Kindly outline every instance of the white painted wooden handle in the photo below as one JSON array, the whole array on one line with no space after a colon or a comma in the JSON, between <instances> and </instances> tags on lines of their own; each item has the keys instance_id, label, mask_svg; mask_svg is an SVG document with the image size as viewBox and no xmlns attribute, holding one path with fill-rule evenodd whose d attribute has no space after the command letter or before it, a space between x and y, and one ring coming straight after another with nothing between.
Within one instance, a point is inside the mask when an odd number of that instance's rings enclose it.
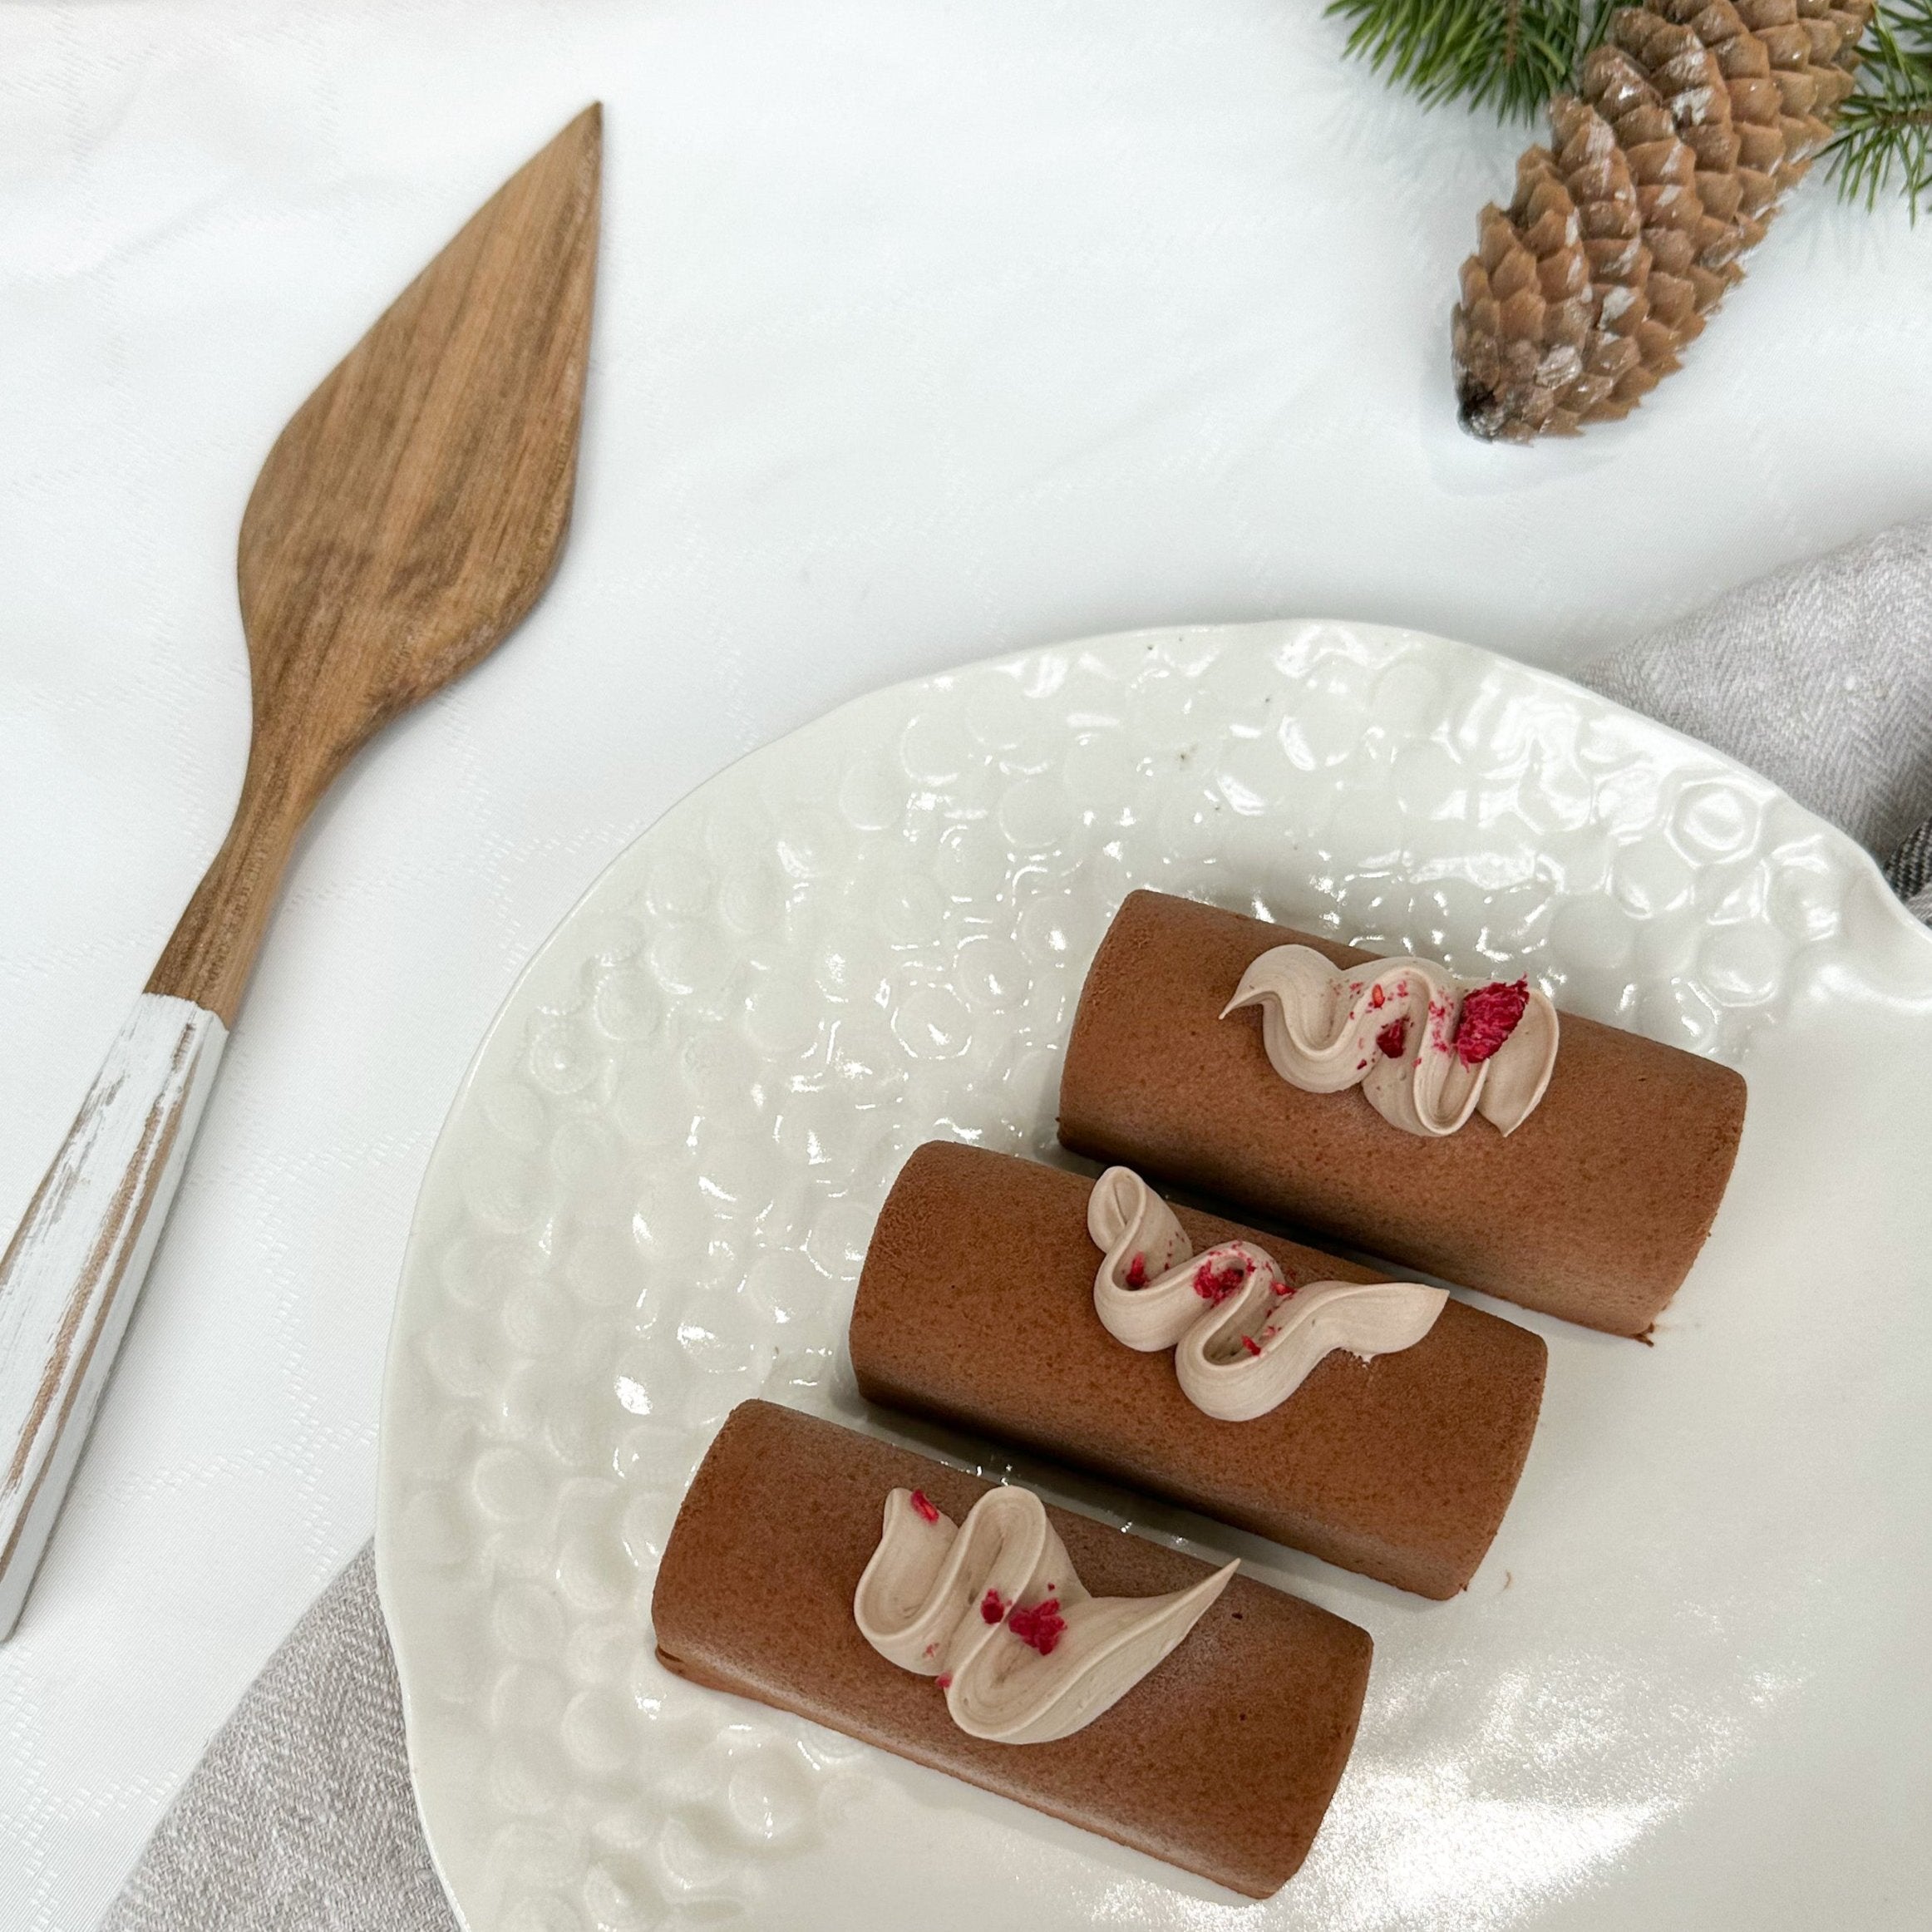
<instances>
[{"instance_id":1,"label":"white painted wooden handle","mask_svg":"<svg viewBox=\"0 0 1932 1932\"><path fill-rule=\"evenodd\" d=\"M118 1037L74 1124L0 1263L0 1641L17 1622L160 1232L228 1035L219 1017L187 999L144 992Z\"/></svg>"}]
</instances>

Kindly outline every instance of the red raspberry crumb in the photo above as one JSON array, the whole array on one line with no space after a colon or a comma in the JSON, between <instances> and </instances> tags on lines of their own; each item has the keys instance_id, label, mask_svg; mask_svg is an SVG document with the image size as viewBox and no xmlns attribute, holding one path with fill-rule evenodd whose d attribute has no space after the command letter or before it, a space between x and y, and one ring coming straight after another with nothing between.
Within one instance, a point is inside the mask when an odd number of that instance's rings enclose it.
<instances>
[{"instance_id":1,"label":"red raspberry crumb","mask_svg":"<svg viewBox=\"0 0 1932 1932\"><path fill-rule=\"evenodd\" d=\"M1007 1626L1011 1633L1043 1656L1050 1655L1067 1627L1057 1601L1049 1595L1031 1609L1015 1607L1007 1619Z\"/></svg>"},{"instance_id":2,"label":"red raspberry crumb","mask_svg":"<svg viewBox=\"0 0 1932 1932\"><path fill-rule=\"evenodd\" d=\"M911 1506L920 1517L929 1524L934 1524L939 1520L940 1512L927 1496L922 1489L916 1488L911 1492L910 1500Z\"/></svg>"},{"instance_id":3,"label":"red raspberry crumb","mask_svg":"<svg viewBox=\"0 0 1932 1932\"><path fill-rule=\"evenodd\" d=\"M1529 994L1525 977L1511 984L1496 982L1472 990L1465 998L1453 1041L1459 1058L1465 1066L1477 1065L1496 1053L1512 1034L1527 1008Z\"/></svg>"},{"instance_id":4,"label":"red raspberry crumb","mask_svg":"<svg viewBox=\"0 0 1932 1932\"><path fill-rule=\"evenodd\" d=\"M1194 1293L1212 1304L1217 1304L1240 1289L1247 1279L1249 1267L1238 1255L1218 1264L1210 1254L1196 1270L1193 1282Z\"/></svg>"},{"instance_id":5,"label":"red raspberry crumb","mask_svg":"<svg viewBox=\"0 0 1932 1932\"><path fill-rule=\"evenodd\" d=\"M1138 1289L1145 1286L1147 1278L1146 1258L1144 1253L1136 1253L1131 1259L1125 1278L1129 1288Z\"/></svg>"},{"instance_id":6,"label":"red raspberry crumb","mask_svg":"<svg viewBox=\"0 0 1932 1932\"><path fill-rule=\"evenodd\" d=\"M1008 1611L996 1589L988 1588L979 1606L983 1620L990 1624L996 1624L1003 1621Z\"/></svg>"},{"instance_id":7,"label":"red raspberry crumb","mask_svg":"<svg viewBox=\"0 0 1932 1932\"><path fill-rule=\"evenodd\" d=\"M937 1687L943 1692L949 1689L953 1680L952 1673L942 1673L936 1679Z\"/></svg>"},{"instance_id":8,"label":"red raspberry crumb","mask_svg":"<svg viewBox=\"0 0 1932 1932\"><path fill-rule=\"evenodd\" d=\"M1385 1003L1385 993L1383 988L1378 983L1371 990L1370 1003L1373 1008L1380 1009Z\"/></svg>"},{"instance_id":9,"label":"red raspberry crumb","mask_svg":"<svg viewBox=\"0 0 1932 1932\"><path fill-rule=\"evenodd\" d=\"M1408 1020L1403 1016L1390 1022L1377 1034L1377 1045L1383 1055L1392 1059L1399 1059L1405 1052Z\"/></svg>"},{"instance_id":10,"label":"red raspberry crumb","mask_svg":"<svg viewBox=\"0 0 1932 1932\"><path fill-rule=\"evenodd\" d=\"M1244 1349L1250 1355L1259 1357L1262 1352L1259 1343L1249 1336L1244 1334L1240 1338Z\"/></svg>"},{"instance_id":11,"label":"red raspberry crumb","mask_svg":"<svg viewBox=\"0 0 1932 1932\"><path fill-rule=\"evenodd\" d=\"M931 1657L936 1654L938 1646L936 1642L929 1644L924 1647L922 1655L925 1657Z\"/></svg>"}]
</instances>

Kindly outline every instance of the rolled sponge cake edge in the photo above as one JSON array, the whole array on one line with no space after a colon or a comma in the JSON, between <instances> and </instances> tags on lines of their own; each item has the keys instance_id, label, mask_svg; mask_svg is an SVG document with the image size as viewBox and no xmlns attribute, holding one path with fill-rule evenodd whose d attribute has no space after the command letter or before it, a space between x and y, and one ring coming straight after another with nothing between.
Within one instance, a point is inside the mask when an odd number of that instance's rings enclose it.
<instances>
[{"instance_id":1,"label":"rolled sponge cake edge","mask_svg":"<svg viewBox=\"0 0 1932 1932\"><path fill-rule=\"evenodd\" d=\"M1254 1580L1237 1575L1181 1644L1116 1704L1082 1730L1052 1743L1012 1747L973 1738L954 1726L934 1681L896 1668L869 1648L852 1618L852 1594L879 1537L883 1507L893 1487L919 1487L958 1522L990 1484L908 1450L759 1400L733 1410L694 1476L663 1555L651 1605L660 1658L678 1675L796 1713L1258 1898L1272 1895L1302 1864L1344 1768L1359 1720L1373 1649L1368 1634L1346 1620ZM1210 1571L1200 1560L1067 1511L1048 1511L1083 1584L1096 1594L1139 1596L1185 1588Z\"/></svg>"},{"instance_id":2,"label":"rolled sponge cake edge","mask_svg":"<svg viewBox=\"0 0 1932 1932\"><path fill-rule=\"evenodd\" d=\"M1031 1449L1417 1594L1442 1599L1464 1589L1495 1537L1531 1449L1548 1360L1543 1338L1520 1325L1451 1299L1419 1343L1368 1362L1333 1351L1283 1405L1247 1422L1219 1422L1194 1407L1180 1388L1170 1352L1137 1353L1107 1333L1092 1308L1092 1283L1102 1258L1085 1226L1089 1181L1062 1169L957 1143L930 1142L914 1151L889 1192L864 1264L848 1333L858 1387L869 1400ZM1196 1251L1238 1235L1269 1252L1290 1281L1378 1279L1370 1269L1180 1206L1176 1212Z\"/></svg>"},{"instance_id":3,"label":"rolled sponge cake edge","mask_svg":"<svg viewBox=\"0 0 1932 1932\"><path fill-rule=\"evenodd\" d=\"M1565 1013L1555 1070L1540 1105L1507 1137L1479 1118L1440 1140L1412 1136L1384 1122L1357 1087L1336 1094L1306 1094L1282 1080L1266 1058L1258 1010L1220 1017L1249 964L1273 946L1305 944L1344 968L1373 956L1328 939L1167 895L1141 890L1125 899L1092 960L1075 1015L1059 1092L1059 1139L1076 1152L1116 1161L1525 1307L1616 1333L1643 1335L1677 1291L1709 1234L1736 1157L1746 1111L1746 1084L1735 1070L1639 1035Z\"/></svg>"}]
</instances>

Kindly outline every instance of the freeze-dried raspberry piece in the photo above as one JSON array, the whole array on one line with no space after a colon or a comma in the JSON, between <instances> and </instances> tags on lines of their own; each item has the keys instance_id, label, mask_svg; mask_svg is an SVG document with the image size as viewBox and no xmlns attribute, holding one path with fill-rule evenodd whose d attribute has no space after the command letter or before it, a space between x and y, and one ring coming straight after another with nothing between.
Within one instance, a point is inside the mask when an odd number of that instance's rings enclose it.
<instances>
[{"instance_id":1,"label":"freeze-dried raspberry piece","mask_svg":"<svg viewBox=\"0 0 1932 1932\"><path fill-rule=\"evenodd\" d=\"M1511 1037L1528 1007L1529 993L1525 977L1513 983L1493 983L1471 991L1464 999L1453 1041L1459 1059L1466 1066L1477 1065L1494 1055Z\"/></svg>"},{"instance_id":2,"label":"freeze-dried raspberry piece","mask_svg":"<svg viewBox=\"0 0 1932 1932\"><path fill-rule=\"evenodd\" d=\"M1211 1254L1197 1268L1193 1282L1194 1293L1211 1304L1217 1304L1238 1290L1247 1279L1249 1270L1246 1262L1237 1255L1218 1262Z\"/></svg>"},{"instance_id":3,"label":"freeze-dried raspberry piece","mask_svg":"<svg viewBox=\"0 0 1932 1932\"><path fill-rule=\"evenodd\" d=\"M1051 1654L1067 1627L1058 1601L1050 1596L1031 1608L1015 1607L1007 1619L1007 1629L1043 1657Z\"/></svg>"}]
</instances>

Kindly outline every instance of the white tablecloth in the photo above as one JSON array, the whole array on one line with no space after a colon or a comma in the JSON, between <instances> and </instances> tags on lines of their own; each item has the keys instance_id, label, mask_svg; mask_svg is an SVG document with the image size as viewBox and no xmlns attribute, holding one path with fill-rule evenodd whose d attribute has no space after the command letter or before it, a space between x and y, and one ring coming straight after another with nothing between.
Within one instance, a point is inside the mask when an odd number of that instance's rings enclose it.
<instances>
[{"instance_id":1,"label":"white tablecloth","mask_svg":"<svg viewBox=\"0 0 1932 1932\"><path fill-rule=\"evenodd\" d=\"M1341 33L1303 0L694 0L214 6L157 2L0 10L0 1223L16 1217L226 821L246 744L247 681L231 577L236 523L261 455L298 400L478 201L587 99L608 104L604 255L577 525L559 580L503 653L364 757L306 840L95 1438L17 1637L0 1653L0 1932L85 1932L208 1736L303 1605L371 1530L377 1392L391 1295L417 1180L461 1071L519 965L609 858L683 791L741 752L865 688L1009 647L1163 621L1329 612L1422 625L1565 667L1745 577L1932 505L1932 232L1806 190L1683 374L1629 425L1535 452L1481 448L1456 432L1447 392L1446 306L1481 200L1506 192L1520 135L1401 100L1338 57Z\"/></svg>"}]
</instances>

